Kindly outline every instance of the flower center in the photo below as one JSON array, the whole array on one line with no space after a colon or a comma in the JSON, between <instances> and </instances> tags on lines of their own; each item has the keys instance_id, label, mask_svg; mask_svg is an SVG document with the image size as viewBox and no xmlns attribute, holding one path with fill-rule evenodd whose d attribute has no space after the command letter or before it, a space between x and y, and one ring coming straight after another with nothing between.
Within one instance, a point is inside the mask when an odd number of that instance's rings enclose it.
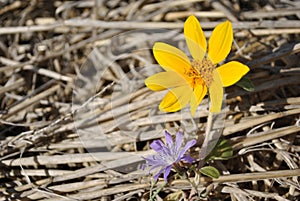
<instances>
[{"instance_id":1,"label":"flower center","mask_svg":"<svg viewBox=\"0 0 300 201\"><path fill-rule=\"evenodd\" d=\"M208 59L207 58L203 58L200 62L200 60L193 60L191 64L193 70L190 71L196 71L198 75L199 76L203 79L207 87L209 87L213 81L213 70L215 69L215 65Z\"/></svg>"}]
</instances>

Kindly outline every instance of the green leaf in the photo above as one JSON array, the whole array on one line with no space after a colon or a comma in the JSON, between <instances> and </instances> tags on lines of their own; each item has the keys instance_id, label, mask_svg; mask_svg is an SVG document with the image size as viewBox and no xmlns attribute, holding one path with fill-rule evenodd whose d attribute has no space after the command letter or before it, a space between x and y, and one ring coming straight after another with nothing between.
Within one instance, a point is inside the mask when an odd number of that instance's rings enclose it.
<instances>
[{"instance_id":1,"label":"green leaf","mask_svg":"<svg viewBox=\"0 0 300 201\"><path fill-rule=\"evenodd\" d=\"M236 85L242 88L247 91L251 92L254 91L254 86L250 79L246 78L247 77L242 77L239 82L236 83Z\"/></svg>"},{"instance_id":2,"label":"green leaf","mask_svg":"<svg viewBox=\"0 0 300 201\"><path fill-rule=\"evenodd\" d=\"M212 178L216 178L215 179L219 178L220 174L218 170L212 166L204 166L206 167L202 167L200 170L201 173Z\"/></svg>"},{"instance_id":3,"label":"green leaf","mask_svg":"<svg viewBox=\"0 0 300 201\"><path fill-rule=\"evenodd\" d=\"M224 140L219 140L218 144L215 147L210 154L206 157L206 161L213 160L227 160L231 158L233 154L233 150L231 145L228 140L222 139Z\"/></svg>"}]
</instances>

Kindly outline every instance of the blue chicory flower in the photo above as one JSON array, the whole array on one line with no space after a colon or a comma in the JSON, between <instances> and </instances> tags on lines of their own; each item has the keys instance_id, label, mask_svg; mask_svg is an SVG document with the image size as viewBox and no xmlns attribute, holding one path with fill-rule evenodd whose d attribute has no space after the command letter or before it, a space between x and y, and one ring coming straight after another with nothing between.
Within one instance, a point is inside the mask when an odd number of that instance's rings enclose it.
<instances>
[{"instance_id":1,"label":"blue chicory flower","mask_svg":"<svg viewBox=\"0 0 300 201\"><path fill-rule=\"evenodd\" d=\"M164 179L167 183L167 178L170 173L173 164L176 163L175 164L183 160L189 163L191 163L195 160L189 156L191 155L186 155L186 153L190 148L196 144L196 140L191 140L186 143L184 147L183 144L183 133L181 132L177 132L176 137L175 143L173 142L171 134L166 131L165 130L166 144L165 144L160 140L154 140L150 145L151 148L157 152L155 155L152 155L148 157L142 157L146 160L146 164L143 165L143 169L147 166L151 167L150 168L150 172L156 169L160 169L158 173L154 176L155 181L157 181L158 177L163 173L164 175Z\"/></svg>"}]
</instances>

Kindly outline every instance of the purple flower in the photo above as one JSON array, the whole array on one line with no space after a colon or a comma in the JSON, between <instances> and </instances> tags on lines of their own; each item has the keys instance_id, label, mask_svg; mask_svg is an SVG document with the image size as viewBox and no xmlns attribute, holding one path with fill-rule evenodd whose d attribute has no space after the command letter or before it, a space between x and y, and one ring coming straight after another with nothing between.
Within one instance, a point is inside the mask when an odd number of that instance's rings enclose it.
<instances>
[{"instance_id":1,"label":"purple flower","mask_svg":"<svg viewBox=\"0 0 300 201\"><path fill-rule=\"evenodd\" d=\"M150 145L151 148L157 152L156 154L148 157L142 157L146 160L146 164L143 165L143 169L147 166L151 167L150 168L150 172L156 169L160 169L156 175L154 177L155 181L157 180L160 175L160 174L164 173L164 180L167 181L167 178L171 170L172 165L181 161L184 160L189 163L191 163L195 160L188 155L186 155L186 153L191 147L195 145L196 141L197 140L191 140L187 142L184 147L183 140L183 133L177 131L175 143L173 142L172 137L167 131L165 131L166 143L165 145L161 140L154 140Z\"/></svg>"}]
</instances>

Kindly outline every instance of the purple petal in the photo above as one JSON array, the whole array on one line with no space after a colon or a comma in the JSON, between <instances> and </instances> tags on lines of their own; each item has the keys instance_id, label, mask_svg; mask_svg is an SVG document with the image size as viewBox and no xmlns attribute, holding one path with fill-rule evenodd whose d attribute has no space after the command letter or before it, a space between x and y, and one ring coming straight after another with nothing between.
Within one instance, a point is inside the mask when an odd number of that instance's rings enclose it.
<instances>
[{"instance_id":1,"label":"purple petal","mask_svg":"<svg viewBox=\"0 0 300 201\"><path fill-rule=\"evenodd\" d=\"M164 172L164 178L165 182L167 182L167 178L170 173L172 165L168 165L170 166L165 167Z\"/></svg>"},{"instance_id":2,"label":"purple petal","mask_svg":"<svg viewBox=\"0 0 300 201\"><path fill-rule=\"evenodd\" d=\"M185 162L192 163L194 160L194 158L190 157L190 155L185 155L187 156L184 156L180 159L187 161Z\"/></svg>"},{"instance_id":3,"label":"purple petal","mask_svg":"<svg viewBox=\"0 0 300 201\"><path fill-rule=\"evenodd\" d=\"M145 164L143 164L141 168L143 169L141 170L145 170L146 167L152 167L149 169L149 173L158 168L162 166L158 164L153 165Z\"/></svg>"},{"instance_id":4,"label":"purple petal","mask_svg":"<svg viewBox=\"0 0 300 201\"><path fill-rule=\"evenodd\" d=\"M158 169L160 166L161 168L161 165L157 165L159 164L152 166L149 170L149 172L153 172L153 170Z\"/></svg>"},{"instance_id":5,"label":"purple petal","mask_svg":"<svg viewBox=\"0 0 300 201\"><path fill-rule=\"evenodd\" d=\"M175 147L177 154L183 142L183 133L181 132L177 132L176 137L176 144L175 142L176 149Z\"/></svg>"},{"instance_id":6,"label":"purple petal","mask_svg":"<svg viewBox=\"0 0 300 201\"><path fill-rule=\"evenodd\" d=\"M148 166L145 162L143 165L142 163L141 169L144 170L146 170L144 169Z\"/></svg>"},{"instance_id":7,"label":"purple petal","mask_svg":"<svg viewBox=\"0 0 300 201\"><path fill-rule=\"evenodd\" d=\"M150 145L150 147L154 150L159 153L160 152L161 152L164 146L164 145L161 140L154 140Z\"/></svg>"},{"instance_id":8,"label":"purple petal","mask_svg":"<svg viewBox=\"0 0 300 201\"><path fill-rule=\"evenodd\" d=\"M196 144L197 141L194 139L189 141L188 141L184 147L180 152L178 156L180 158L184 156L184 155L188 150L189 149Z\"/></svg>"},{"instance_id":9,"label":"purple petal","mask_svg":"<svg viewBox=\"0 0 300 201\"><path fill-rule=\"evenodd\" d=\"M148 157L141 157L149 163L155 163L155 161L156 161L154 156L156 155L152 155Z\"/></svg>"},{"instance_id":10,"label":"purple petal","mask_svg":"<svg viewBox=\"0 0 300 201\"><path fill-rule=\"evenodd\" d=\"M193 139L189 141L188 141L185 146L184 148L186 151L192 147L196 144L197 140Z\"/></svg>"},{"instance_id":11,"label":"purple petal","mask_svg":"<svg viewBox=\"0 0 300 201\"><path fill-rule=\"evenodd\" d=\"M149 157L141 157L147 161L147 166L157 166L155 167L160 166L164 166L165 164L164 165L164 160L160 159L162 158L156 157L156 155L153 155Z\"/></svg>"},{"instance_id":12,"label":"purple petal","mask_svg":"<svg viewBox=\"0 0 300 201\"><path fill-rule=\"evenodd\" d=\"M171 135L166 129L165 132L166 143L169 148L171 148L173 144L173 140Z\"/></svg>"}]
</instances>

